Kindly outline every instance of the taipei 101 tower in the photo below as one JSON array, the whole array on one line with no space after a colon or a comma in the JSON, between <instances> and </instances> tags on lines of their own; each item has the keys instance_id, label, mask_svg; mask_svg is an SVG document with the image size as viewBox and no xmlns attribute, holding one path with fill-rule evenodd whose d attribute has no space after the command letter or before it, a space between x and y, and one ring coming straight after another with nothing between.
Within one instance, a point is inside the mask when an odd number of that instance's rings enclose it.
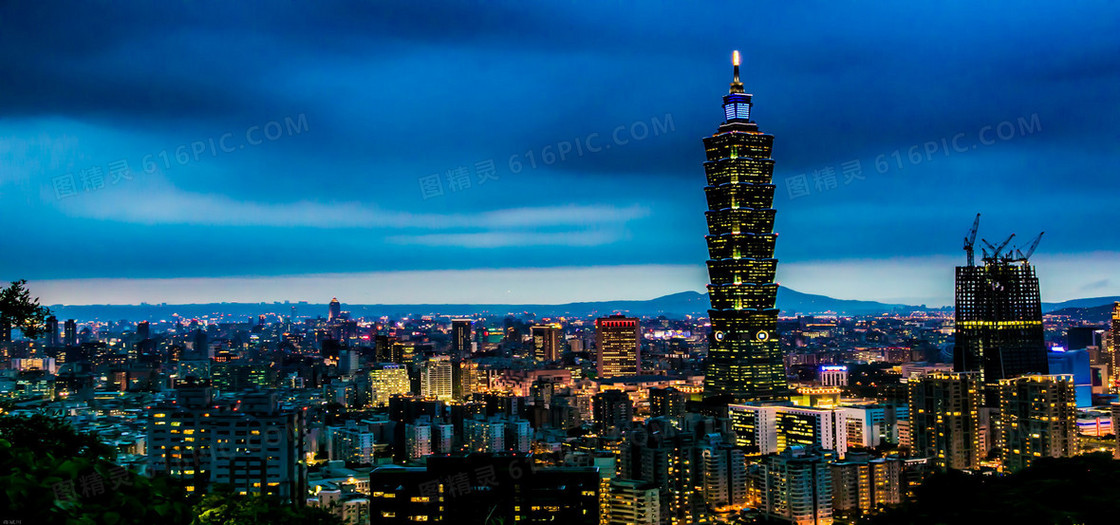
<instances>
[{"instance_id":1,"label":"taipei 101 tower","mask_svg":"<svg viewBox=\"0 0 1120 525\"><path fill-rule=\"evenodd\" d=\"M739 52L733 54L734 77L728 94L723 97L724 119L715 134L703 140L706 152L705 161L708 233L706 237L710 258L708 262L711 330L705 380L704 397L740 403L788 400L788 388L776 328L778 312L776 301L778 285L775 281L777 261L774 257L776 235L773 230L775 220L772 148L774 136L762 133L751 117L752 95L745 93L739 74Z\"/></svg>"}]
</instances>

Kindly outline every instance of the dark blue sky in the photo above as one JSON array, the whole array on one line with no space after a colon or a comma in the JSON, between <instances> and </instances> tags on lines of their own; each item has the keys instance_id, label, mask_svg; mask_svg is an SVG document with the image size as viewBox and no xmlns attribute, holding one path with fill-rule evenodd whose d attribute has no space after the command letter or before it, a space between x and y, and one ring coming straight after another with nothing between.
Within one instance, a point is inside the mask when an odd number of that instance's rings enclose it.
<instances>
[{"instance_id":1,"label":"dark blue sky","mask_svg":"<svg viewBox=\"0 0 1120 525\"><path fill-rule=\"evenodd\" d=\"M1120 107L1120 8L1108 2L810 4L750 3L674 7L554 3L317 3L314 7L211 3L118 5L0 6L0 220L8 232L0 279L28 278L48 303L324 300L336 295L348 302L534 302L649 297L704 286L702 137L715 131L730 75L729 51L742 50L744 83L755 96L754 119L775 137L780 280L794 289L843 297L944 304L951 302L952 266L962 260L960 242L976 211L984 214L980 236L993 240L1016 232L1024 243L1046 230L1036 257L1046 300L1120 294L1120 229L1116 228Z\"/></svg>"}]
</instances>

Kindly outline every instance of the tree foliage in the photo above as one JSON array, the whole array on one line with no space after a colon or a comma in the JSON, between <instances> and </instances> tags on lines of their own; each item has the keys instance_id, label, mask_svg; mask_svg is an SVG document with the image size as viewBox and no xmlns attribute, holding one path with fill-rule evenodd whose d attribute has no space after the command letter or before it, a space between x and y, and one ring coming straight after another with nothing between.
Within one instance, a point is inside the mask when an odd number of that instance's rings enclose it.
<instances>
[{"instance_id":1,"label":"tree foliage","mask_svg":"<svg viewBox=\"0 0 1120 525\"><path fill-rule=\"evenodd\" d=\"M164 477L149 478L112 463L115 451L98 441L94 435L78 432L64 421L40 415L20 417L0 415L0 518L20 523L42 523L74 525L117 525L132 524L153 525L253 525L267 523L321 525L336 525L340 522L332 515L320 509L292 506L272 498L236 494L227 490L220 490L200 498L187 492L180 482Z\"/></svg>"},{"instance_id":2,"label":"tree foliage","mask_svg":"<svg viewBox=\"0 0 1120 525\"><path fill-rule=\"evenodd\" d=\"M96 436L75 431L69 424L60 419L37 414L29 416L14 416L0 417L0 437L16 447L31 447L41 454L49 455L58 458L115 459L115 450L99 441Z\"/></svg>"},{"instance_id":3,"label":"tree foliage","mask_svg":"<svg viewBox=\"0 0 1120 525\"><path fill-rule=\"evenodd\" d=\"M0 327L5 326L20 329L25 337L32 339L39 337L45 330L46 319L50 314L49 309L39 305L39 299L31 297L30 291L26 286L26 280L12 281L9 286L0 290Z\"/></svg>"},{"instance_id":4,"label":"tree foliage","mask_svg":"<svg viewBox=\"0 0 1120 525\"><path fill-rule=\"evenodd\" d=\"M905 523L924 525L974 523L1059 524L1114 524L1120 512L1120 463L1103 452L1069 458L1042 458L1032 466L1017 473L1004 476L982 476L953 471L936 474L923 483L913 501L864 520L869 525Z\"/></svg>"},{"instance_id":5,"label":"tree foliage","mask_svg":"<svg viewBox=\"0 0 1120 525\"><path fill-rule=\"evenodd\" d=\"M185 491L168 479L149 479L116 465L110 460L114 455L112 449L97 441L96 436L78 432L63 421L39 415L28 417L0 417L0 508L6 509L3 517L25 523L57 523L71 525L111 525L131 523L188 523L193 514Z\"/></svg>"},{"instance_id":6,"label":"tree foliage","mask_svg":"<svg viewBox=\"0 0 1120 525\"><path fill-rule=\"evenodd\" d=\"M226 489L219 489L205 496L195 507L196 516L191 525L214 525L263 523L281 525L336 525L341 522L335 516L324 510L310 507L298 507L287 505L272 497L264 496L240 495Z\"/></svg>"}]
</instances>

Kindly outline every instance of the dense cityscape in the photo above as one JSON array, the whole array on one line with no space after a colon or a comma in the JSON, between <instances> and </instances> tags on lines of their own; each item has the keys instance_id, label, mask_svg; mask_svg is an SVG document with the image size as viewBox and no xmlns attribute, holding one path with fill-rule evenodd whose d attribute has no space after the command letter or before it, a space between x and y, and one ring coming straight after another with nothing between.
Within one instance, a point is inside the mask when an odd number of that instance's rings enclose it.
<instances>
[{"instance_id":1,"label":"dense cityscape","mask_svg":"<svg viewBox=\"0 0 1120 525\"><path fill-rule=\"evenodd\" d=\"M688 181L704 204L688 211L705 226L677 225L707 250L688 264L705 270L704 290L574 302L516 303L513 267L493 261L492 275L443 286L447 304L421 299L373 304L360 286L322 286L309 298L278 274L222 273L224 281L189 272L161 282L184 289L218 286L213 302L131 303L118 297L136 290L85 268L60 284L12 263L0 271L0 524L280 524L553 523L588 525L994 523L1112 523L1120 502L1120 297L1108 295L1116 266L1110 246L1095 246L1106 273L1097 284L1069 288L1069 267L1049 267L1048 242L1067 248L1069 228L1022 236L1003 231L1008 209L994 205L949 218L957 241L934 249L958 254L936 272L950 304L907 304L802 293L780 283L789 253L830 239L782 236L784 212L793 200L904 166L905 150L813 171L813 179L775 176L793 137L771 130L782 114L756 112L747 51L731 51L722 85L680 84L710 107L711 120L686 124L684 111L616 127L610 137L594 133L556 143L555 154L598 152L701 124L708 134L687 138L695 150ZM510 241L491 232L433 233L387 241L416 248L416 257L396 255L403 268L462 241L529 252L536 234L595 268L597 241L570 241L565 214L642 216L644 209L516 208L511 216L489 211L484 228L527 228ZM101 247L114 259L232 261L241 252L267 252L268 242L246 234L225 248L192 246L190 229L212 227L205 216L220 208L182 197L190 216L173 248L130 255L114 244L136 244L130 229ZM361 251L323 250L296 233L366 213L342 205L319 208L309 198L276 215L265 205L247 205L236 227L262 220L294 233L278 243L329 253L331 264L362 258ZM1041 132L1038 112L981 128L977 145L957 148L963 133L913 147L908 159L926 160ZM494 160L418 179L423 201L464 189L498 179ZM249 127L243 136L251 147L310 131L305 113ZM174 159L163 152L134 165L108 163L113 185L134 175L171 170ZM58 202L92 190L87 169L49 185ZM180 169L227 148L227 134L186 147ZM472 221L457 213L368 219L377 229L437 220ZM512 174L548 163L551 145L508 158ZM181 207L153 200L137 213L158 223ZM159 297L162 273L136 272L144 297ZM291 300L243 301L252 286L271 287ZM102 219L125 221L127 205L90 205ZM418 266L395 290L422 289L431 275ZM582 287L574 280L533 276L559 290ZM629 266L589 288L642 273ZM456 300L483 288L500 291L474 302ZM917 228L904 235L928 243L941 239ZM36 258L37 251L12 249L8 259ZM570 235L585 240L606 231L590 227ZM757 90L759 109L778 96ZM76 250L66 255L76 267L87 254ZM925 201L913 203L913 214L929 213ZM883 273L882 289L901 286ZM633 84L627 90L657 90L660 86ZM905 222L897 211L882 222ZM884 301L906 294L879 292ZM840 271L819 279L845 280Z\"/></svg>"}]
</instances>

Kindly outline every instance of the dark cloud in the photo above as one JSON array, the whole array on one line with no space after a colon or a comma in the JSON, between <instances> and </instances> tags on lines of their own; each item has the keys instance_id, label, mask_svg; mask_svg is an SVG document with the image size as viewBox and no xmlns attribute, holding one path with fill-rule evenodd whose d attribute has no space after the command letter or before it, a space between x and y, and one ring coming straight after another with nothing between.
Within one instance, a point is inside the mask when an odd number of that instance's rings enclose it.
<instances>
[{"instance_id":1,"label":"dark cloud","mask_svg":"<svg viewBox=\"0 0 1120 525\"><path fill-rule=\"evenodd\" d=\"M761 128L776 135L779 255L788 261L954 253L973 213L983 211L991 231L1049 231L1041 250L1071 253L1120 247L1120 233L1106 226L1117 193L1115 123L1120 117L1120 36L1116 6L1106 3L1007 5L938 2L861 8L826 2L809 9L773 5L633 6L465 2L179 3L8 3L0 8L0 72L0 137L28 141L65 135L77 140L59 164L0 152L22 174L19 184L0 182L0 220L20 226L36 224L51 235L26 241L42 261L0 260L0 274L41 278L68 277L280 274L305 272L641 263L687 264L704 260L701 137L714 132L729 78L728 53L736 47L744 51L744 75ZM141 159L228 133L240 138L253 126L295 115L307 116L307 133L175 165L135 184L151 195L170 190L276 206L303 202L326 206L356 203L386 211L463 215L497 209L585 204L644 205L651 214L618 226L601 245L478 249L392 243L407 233L389 228L281 228L262 226L155 224L90 219L49 198L51 177L118 158ZM674 127L661 134L544 164L542 153L595 136L601 145L619 128L668 118ZM426 200L419 192L419 180L492 159L500 179ZM786 193L788 178L823 172L858 159L863 177L792 200ZM980 144L982 130L1037 117L1038 127L991 144ZM109 207L128 207L135 194L106 191L75 196ZM946 151L947 141L962 133L966 149Z\"/></svg>"}]
</instances>

